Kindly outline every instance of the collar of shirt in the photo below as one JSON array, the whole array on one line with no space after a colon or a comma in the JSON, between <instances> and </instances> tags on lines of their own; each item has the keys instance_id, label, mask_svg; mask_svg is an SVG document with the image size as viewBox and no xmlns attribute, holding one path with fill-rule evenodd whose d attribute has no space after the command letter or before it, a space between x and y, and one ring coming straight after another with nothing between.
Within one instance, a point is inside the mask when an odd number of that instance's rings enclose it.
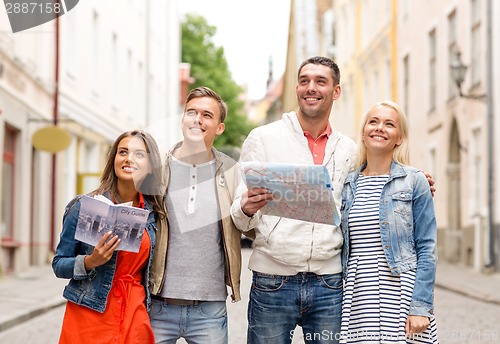
<instances>
[{"instance_id":1,"label":"collar of shirt","mask_svg":"<svg viewBox=\"0 0 500 344\"><path fill-rule=\"evenodd\" d=\"M138 208L144 209L145 207L145 203L144 198L142 193L139 193L139 197Z\"/></svg>"},{"instance_id":2,"label":"collar of shirt","mask_svg":"<svg viewBox=\"0 0 500 344\"><path fill-rule=\"evenodd\" d=\"M332 129L330 124L328 121L327 126L322 134L320 134L315 140L313 137L307 130L303 132L308 141L308 145L314 160L314 164L321 165L323 162L325 154L325 150L328 139L332 132Z\"/></svg>"}]
</instances>

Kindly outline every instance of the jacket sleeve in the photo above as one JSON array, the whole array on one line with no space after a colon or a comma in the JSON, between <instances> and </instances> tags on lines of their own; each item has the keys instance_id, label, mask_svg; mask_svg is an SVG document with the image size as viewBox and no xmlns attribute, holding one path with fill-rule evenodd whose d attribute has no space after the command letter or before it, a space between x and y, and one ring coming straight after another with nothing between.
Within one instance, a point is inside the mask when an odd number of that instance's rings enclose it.
<instances>
[{"instance_id":1,"label":"jacket sleeve","mask_svg":"<svg viewBox=\"0 0 500 344\"><path fill-rule=\"evenodd\" d=\"M52 261L52 267L56 277L61 278L80 280L91 277L95 274L95 270L90 271L89 273L85 270L84 261L85 254L81 254L84 245L90 247L90 246L84 244L74 238L80 209L80 197L78 196L66 206L65 213L63 217L63 228L60 236L60 240L57 246L55 256Z\"/></svg>"},{"instance_id":2,"label":"jacket sleeve","mask_svg":"<svg viewBox=\"0 0 500 344\"><path fill-rule=\"evenodd\" d=\"M243 232L248 232L255 228L259 222L261 215L260 211L257 211L251 218L242 212L241 206L242 194L248 189L244 181L241 169L239 169L240 176L241 176L231 208L231 216L236 227ZM240 157L240 162L253 161L265 161L264 156L264 146L259 138L258 131L254 130L250 132L250 133L242 146Z\"/></svg>"},{"instance_id":3,"label":"jacket sleeve","mask_svg":"<svg viewBox=\"0 0 500 344\"><path fill-rule=\"evenodd\" d=\"M435 280L437 259L436 242L437 232L436 221L433 201L428 182L423 173L419 172L415 174L415 185L413 193L413 233L417 258L417 267L415 284L409 314L414 315L431 316L433 312L434 284Z\"/></svg>"}]
</instances>

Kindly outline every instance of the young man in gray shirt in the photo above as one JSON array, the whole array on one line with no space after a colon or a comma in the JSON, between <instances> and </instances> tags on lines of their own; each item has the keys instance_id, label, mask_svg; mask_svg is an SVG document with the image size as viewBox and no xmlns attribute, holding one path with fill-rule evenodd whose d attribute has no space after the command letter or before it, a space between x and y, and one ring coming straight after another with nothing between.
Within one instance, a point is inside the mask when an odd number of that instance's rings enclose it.
<instances>
[{"instance_id":1,"label":"young man in gray shirt","mask_svg":"<svg viewBox=\"0 0 500 344\"><path fill-rule=\"evenodd\" d=\"M236 162L213 148L214 139L223 133L227 107L218 94L206 87L198 87L191 91L187 97L181 124L184 140L175 145L167 155L166 165L167 187L165 198L168 217L157 234L157 241L153 256L150 286L152 297L151 322L157 343L174 343L183 336L189 343L228 343L226 302L227 294L226 284L230 287L232 301L240 301L241 250L240 243L241 233L234 225L230 216L230 208L237 188L241 181L241 172Z\"/></svg>"}]
</instances>

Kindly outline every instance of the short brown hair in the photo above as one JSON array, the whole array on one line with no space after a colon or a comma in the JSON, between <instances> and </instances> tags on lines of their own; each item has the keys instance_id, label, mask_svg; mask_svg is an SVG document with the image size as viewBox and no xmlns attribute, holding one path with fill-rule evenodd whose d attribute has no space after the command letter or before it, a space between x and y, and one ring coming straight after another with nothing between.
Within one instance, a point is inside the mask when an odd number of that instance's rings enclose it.
<instances>
[{"instance_id":1,"label":"short brown hair","mask_svg":"<svg viewBox=\"0 0 500 344\"><path fill-rule=\"evenodd\" d=\"M303 67L309 64L322 65L328 67L332 70L332 74L335 85L335 86L339 84L340 82L340 71L338 65L331 59L327 57L320 56L316 56L303 61L298 70L298 78L300 77L300 73Z\"/></svg>"},{"instance_id":2,"label":"short brown hair","mask_svg":"<svg viewBox=\"0 0 500 344\"><path fill-rule=\"evenodd\" d=\"M185 105L190 101L195 98L207 97L216 100L219 105L220 115L220 122L223 123L227 115L227 105L222 99L216 92L209 88L204 86L202 86L192 89L186 98Z\"/></svg>"}]
</instances>

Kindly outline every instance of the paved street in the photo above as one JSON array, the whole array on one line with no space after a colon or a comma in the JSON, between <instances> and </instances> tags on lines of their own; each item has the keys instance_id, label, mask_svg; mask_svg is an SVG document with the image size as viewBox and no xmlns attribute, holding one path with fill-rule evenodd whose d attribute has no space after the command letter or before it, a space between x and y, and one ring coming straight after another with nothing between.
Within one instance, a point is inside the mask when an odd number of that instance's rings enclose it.
<instances>
[{"instance_id":1,"label":"paved street","mask_svg":"<svg viewBox=\"0 0 500 344\"><path fill-rule=\"evenodd\" d=\"M479 344L500 343L500 305L474 299L446 290L437 288L435 297L437 321L441 344ZM17 344L52 344L57 342L64 310L63 305L14 327L0 333L0 343ZM228 304L229 322L229 336L231 344L241 344L246 342L246 306L251 275L248 270L244 268L242 280L243 301L233 304ZM243 264L246 266L250 252L246 249L243 256ZM301 337L296 333L293 343L302 343Z\"/></svg>"},{"instance_id":2,"label":"paved street","mask_svg":"<svg viewBox=\"0 0 500 344\"><path fill-rule=\"evenodd\" d=\"M466 343L475 344L500 343L500 305L485 302L473 299L445 290L437 288L435 295L435 307L439 336L441 344L451 344Z\"/></svg>"}]
</instances>

